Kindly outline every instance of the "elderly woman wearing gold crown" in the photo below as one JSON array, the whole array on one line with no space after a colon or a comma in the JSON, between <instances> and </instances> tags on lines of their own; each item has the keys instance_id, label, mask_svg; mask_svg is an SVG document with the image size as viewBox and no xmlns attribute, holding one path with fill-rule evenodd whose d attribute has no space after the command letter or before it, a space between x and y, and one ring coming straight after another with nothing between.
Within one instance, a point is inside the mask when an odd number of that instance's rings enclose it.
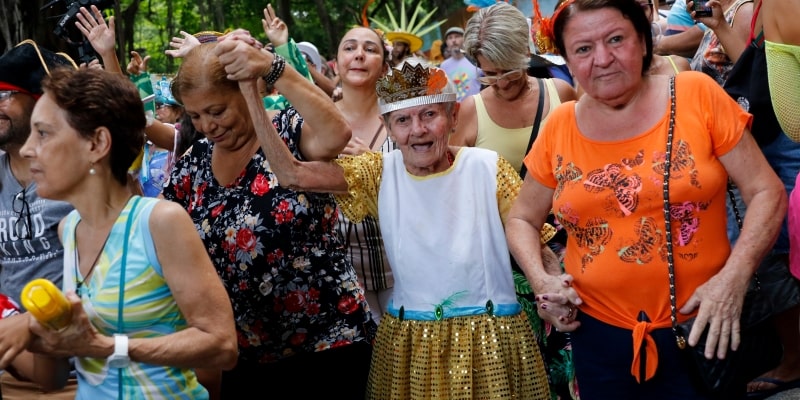
<instances>
[{"instance_id":1,"label":"elderly woman wearing gold crown","mask_svg":"<svg viewBox=\"0 0 800 400\"><path fill-rule=\"evenodd\" d=\"M516 300L504 231L504 221L522 183L511 165L496 153L485 149L448 146L448 136L456 128L458 109L455 89L441 69L407 64L377 82L379 106L386 128L399 148L391 153L370 152L329 162L305 162L294 158L270 122L257 91L255 79L263 72L254 67L237 67L234 58L223 54L235 50L233 42L217 48L231 79L239 80L263 150L281 185L302 190L334 193L343 213L356 222L369 215L378 218L389 259L396 277L392 301L378 329L368 384L368 398L385 399L430 398L497 398L550 399L542 358L526 316ZM282 91L286 83L278 79L275 87Z\"/></svg>"}]
</instances>

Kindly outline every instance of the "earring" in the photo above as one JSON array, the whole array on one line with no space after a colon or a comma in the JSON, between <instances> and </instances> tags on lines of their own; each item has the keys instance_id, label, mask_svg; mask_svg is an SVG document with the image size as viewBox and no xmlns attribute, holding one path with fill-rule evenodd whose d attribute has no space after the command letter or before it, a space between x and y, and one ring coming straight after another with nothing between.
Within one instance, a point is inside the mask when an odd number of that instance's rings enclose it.
<instances>
[{"instance_id":1,"label":"earring","mask_svg":"<svg viewBox=\"0 0 800 400\"><path fill-rule=\"evenodd\" d=\"M90 166L89 173L91 175L96 175L96 171L94 167L93 168L94 163L92 162Z\"/></svg>"}]
</instances>

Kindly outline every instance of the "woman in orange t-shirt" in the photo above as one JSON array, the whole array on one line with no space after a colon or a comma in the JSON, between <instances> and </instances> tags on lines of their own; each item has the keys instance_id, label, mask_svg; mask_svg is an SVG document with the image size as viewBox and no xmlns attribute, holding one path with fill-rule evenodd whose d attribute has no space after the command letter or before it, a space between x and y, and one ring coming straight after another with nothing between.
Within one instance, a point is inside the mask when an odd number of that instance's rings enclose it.
<instances>
[{"instance_id":1,"label":"woman in orange t-shirt","mask_svg":"<svg viewBox=\"0 0 800 400\"><path fill-rule=\"evenodd\" d=\"M585 93L577 102L567 102L552 112L524 161L530 173L511 212L506 232L511 250L539 298L539 314L560 330L572 331L573 359L582 400L617 398L644 399L705 399L693 388L672 332L663 185L666 175L669 180L668 199L675 273L674 284L679 323L696 314L697 319L687 342L696 345L705 326L710 326L706 357L722 357L740 344L738 317L750 278L778 234L781 220L773 217L786 211L786 195L783 186L766 161L749 132L751 118L713 80L691 70L672 77L645 74L652 61L652 41L649 22L636 0L569 0L553 17L553 40ZM542 266L539 249L526 245L538 239L538 231L551 209L568 233L564 275L548 275ZM739 239L732 250L727 243L725 216L726 183L729 177L738 185L749 207ZM672 137L671 153L667 152L668 135ZM664 168L668 155L672 167Z\"/></svg>"}]
</instances>

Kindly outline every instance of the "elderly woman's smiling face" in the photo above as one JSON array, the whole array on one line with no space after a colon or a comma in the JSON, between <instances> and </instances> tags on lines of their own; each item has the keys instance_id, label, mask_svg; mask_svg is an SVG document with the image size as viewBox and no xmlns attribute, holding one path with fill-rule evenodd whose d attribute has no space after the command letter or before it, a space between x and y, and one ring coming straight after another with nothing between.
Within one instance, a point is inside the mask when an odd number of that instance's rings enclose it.
<instances>
[{"instance_id":1,"label":"elderly woman's smiling face","mask_svg":"<svg viewBox=\"0 0 800 400\"><path fill-rule=\"evenodd\" d=\"M406 170L413 175L424 176L443 171L449 168L450 164L448 157L448 142L450 134L456 126L458 107L457 103L437 103L428 105L423 105L397 110L389 113L387 128L391 136L402 153Z\"/></svg>"},{"instance_id":2,"label":"elderly woman's smiling face","mask_svg":"<svg viewBox=\"0 0 800 400\"><path fill-rule=\"evenodd\" d=\"M622 103L635 94L637 88L642 79L643 59L647 52L646 44L643 36L638 34L630 20L623 16L621 12L613 8L603 8L595 10L579 11L569 19L564 28L563 37L567 63L583 90L590 96L599 101L613 105Z\"/></svg>"}]
</instances>

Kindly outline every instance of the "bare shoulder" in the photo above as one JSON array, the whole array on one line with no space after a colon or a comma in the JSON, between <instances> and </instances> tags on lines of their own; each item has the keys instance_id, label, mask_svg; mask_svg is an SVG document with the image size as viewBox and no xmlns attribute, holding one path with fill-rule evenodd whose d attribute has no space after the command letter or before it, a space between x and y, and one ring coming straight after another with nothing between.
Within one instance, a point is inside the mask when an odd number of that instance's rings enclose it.
<instances>
[{"instance_id":1,"label":"bare shoulder","mask_svg":"<svg viewBox=\"0 0 800 400\"><path fill-rule=\"evenodd\" d=\"M772 0L770 1L763 1L761 13L763 18L764 30L767 40L774 42L792 45L800 45L800 24L795 23L800 19L800 0Z\"/></svg>"},{"instance_id":2,"label":"bare shoulder","mask_svg":"<svg viewBox=\"0 0 800 400\"><path fill-rule=\"evenodd\" d=\"M567 82L562 79L557 78L553 78L553 81L557 90L561 102L565 102L577 99L576 89Z\"/></svg>"},{"instance_id":3,"label":"bare shoulder","mask_svg":"<svg viewBox=\"0 0 800 400\"><path fill-rule=\"evenodd\" d=\"M688 59L684 57L672 55L673 56L669 56L675 64L679 72L687 71L691 71L691 66Z\"/></svg>"},{"instance_id":4,"label":"bare shoulder","mask_svg":"<svg viewBox=\"0 0 800 400\"><path fill-rule=\"evenodd\" d=\"M178 224L187 222L191 220L186 210L177 203L164 199L160 199L154 206L150 216L149 225L153 234L156 235L178 231Z\"/></svg>"}]
</instances>

